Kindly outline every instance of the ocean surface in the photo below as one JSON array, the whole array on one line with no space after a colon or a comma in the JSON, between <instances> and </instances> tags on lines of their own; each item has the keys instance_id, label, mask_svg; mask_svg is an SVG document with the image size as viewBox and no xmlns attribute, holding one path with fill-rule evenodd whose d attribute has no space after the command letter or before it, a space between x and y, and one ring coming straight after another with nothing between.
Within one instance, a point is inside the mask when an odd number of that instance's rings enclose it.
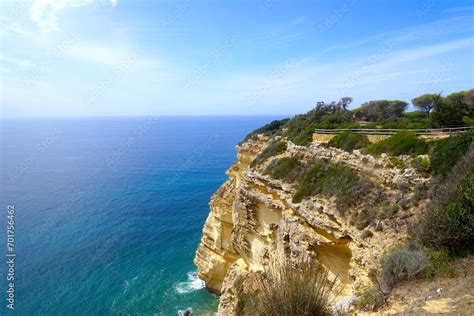
<instances>
[{"instance_id":1,"label":"ocean surface","mask_svg":"<svg viewBox=\"0 0 474 316\"><path fill-rule=\"evenodd\" d=\"M209 210L208 203L212 194L226 179L225 171L236 158L235 145L250 131L270 121L276 117L144 117L140 118L69 118L47 119L1 119L0 254L0 315L177 315L177 311L191 307L196 315L207 315L216 310L218 297L207 292L202 281L197 278L193 259L201 234L201 230ZM7 309L7 253L14 253L14 311ZM10 203L15 205L14 249L7 250L7 207Z\"/></svg>"}]
</instances>

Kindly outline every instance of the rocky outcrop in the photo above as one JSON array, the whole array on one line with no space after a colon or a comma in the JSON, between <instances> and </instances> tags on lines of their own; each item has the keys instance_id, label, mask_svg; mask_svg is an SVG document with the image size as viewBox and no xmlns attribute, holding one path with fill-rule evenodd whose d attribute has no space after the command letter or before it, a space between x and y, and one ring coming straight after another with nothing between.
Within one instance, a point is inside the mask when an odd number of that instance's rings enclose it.
<instances>
[{"instance_id":1,"label":"rocky outcrop","mask_svg":"<svg viewBox=\"0 0 474 316\"><path fill-rule=\"evenodd\" d=\"M322 142L326 143L328 142L338 134L332 134L314 133L312 137L313 141L316 142ZM391 135L383 134L375 134L373 131L372 134L367 134L366 136L369 142L372 143L378 142L385 139L389 138ZM450 134L446 133L439 133L441 134L425 135L420 135L419 137L423 139L430 140L434 140L439 139L446 138L450 136Z\"/></svg>"},{"instance_id":2,"label":"rocky outcrop","mask_svg":"<svg viewBox=\"0 0 474 316\"><path fill-rule=\"evenodd\" d=\"M338 300L346 302L359 290L369 286L372 282L368 275L370 269L378 270L382 255L391 247L405 240L408 227L415 222L427 201L411 200L415 187L426 186L430 179L422 176L413 168L401 170L391 165L389 157L374 158L356 151L351 153L314 144L308 147L297 146L289 143L286 152L270 159L260 166L251 169L250 163L271 140L261 137L256 140L250 140L237 147L238 159L227 172L229 178L213 196L210 205L210 212L203 229L203 236L195 257L199 276L211 291L221 294L219 308L220 315L234 315L238 299L238 287L249 275L263 270L275 253L290 257L307 256L326 268L332 276L337 276L340 282ZM300 203L292 203L292 197L296 189L295 185L270 178L262 172L272 159L297 154L302 160L319 159L345 164L371 180L379 190L383 190L388 202L395 204L403 197L407 202L399 212L389 218L378 220L368 228L371 232L370 237L358 230L348 214L359 211L362 206L358 205L342 214L337 209L334 197L318 195L305 199ZM411 157L403 157L409 167Z\"/></svg>"}]
</instances>

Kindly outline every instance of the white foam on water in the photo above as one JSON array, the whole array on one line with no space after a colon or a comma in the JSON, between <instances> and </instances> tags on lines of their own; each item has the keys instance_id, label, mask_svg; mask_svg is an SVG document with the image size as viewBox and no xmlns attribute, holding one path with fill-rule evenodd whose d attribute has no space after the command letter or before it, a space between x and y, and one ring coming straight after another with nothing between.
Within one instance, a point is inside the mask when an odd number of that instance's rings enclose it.
<instances>
[{"instance_id":1,"label":"white foam on water","mask_svg":"<svg viewBox=\"0 0 474 316\"><path fill-rule=\"evenodd\" d=\"M124 289L122 293L123 294L125 294L128 290L130 283L128 280L125 280L124 285Z\"/></svg>"},{"instance_id":2,"label":"white foam on water","mask_svg":"<svg viewBox=\"0 0 474 316\"><path fill-rule=\"evenodd\" d=\"M198 278L197 272L188 272L187 275L188 279L184 282L180 282L176 284L175 284L174 288L178 294L184 294L199 290L205 287L205 282Z\"/></svg>"}]
</instances>

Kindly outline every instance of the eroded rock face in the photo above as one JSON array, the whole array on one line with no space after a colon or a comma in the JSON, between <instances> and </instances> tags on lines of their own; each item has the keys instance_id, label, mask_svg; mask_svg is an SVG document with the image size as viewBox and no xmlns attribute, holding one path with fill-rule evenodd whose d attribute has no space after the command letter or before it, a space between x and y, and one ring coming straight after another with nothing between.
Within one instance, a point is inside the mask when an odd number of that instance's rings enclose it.
<instances>
[{"instance_id":1,"label":"eroded rock face","mask_svg":"<svg viewBox=\"0 0 474 316\"><path fill-rule=\"evenodd\" d=\"M427 200L418 201L416 206L411 202L391 218L377 221L368 228L373 236L364 235L351 221L350 212L358 212L358 206L341 214L336 207L334 198L320 195L304 199L301 203L292 203L292 197L296 189L294 184L285 183L262 174L269 161L283 156L296 155L303 160L322 159L335 163L343 163L369 178L381 188L390 203L396 203L402 194L410 201L415 186L427 184L430 180L421 176L413 169L400 170L392 166L388 157L373 158L356 151L349 153L337 149L314 145L306 148L289 143L286 152L276 157L272 157L261 166L250 168L251 161L271 141L261 136L258 140L250 140L237 147L238 159L227 172L229 178L213 196L210 205L210 212L203 229L203 235L194 260L198 268L199 277L205 281L208 289L220 294L219 315L233 315L237 306L238 284L243 282L248 275L263 270L268 263L272 254L279 253L290 258L304 255L313 259L326 268L332 276L337 276L341 283L342 290L339 294L339 299L350 297L358 290L372 285L368 274L371 269L378 270L381 257L386 250L406 239L407 228L415 222ZM404 184L404 193L397 189Z\"/></svg>"}]
</instances>

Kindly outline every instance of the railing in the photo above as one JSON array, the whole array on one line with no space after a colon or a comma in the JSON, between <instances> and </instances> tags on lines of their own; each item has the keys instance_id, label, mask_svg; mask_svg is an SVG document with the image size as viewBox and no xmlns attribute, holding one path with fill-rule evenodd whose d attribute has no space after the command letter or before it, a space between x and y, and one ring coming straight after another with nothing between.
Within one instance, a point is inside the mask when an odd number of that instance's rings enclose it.
<instances>
[{"instance_id":1,"label":"railing","mask_svg":"<svg viewBox=\"0 0 474 316\"><path fill-rule=\"evenodd\" d=\"M354 134L391 135L401 131L406 131L413 132L418 135L422 135L426 136L433 135L453 135L466 132L470 130L474 130L474 126L465 126L463 127L437 128L438 129L316 129L314 133L323 134L337 134L345 132L349 132Z\"/></svg>"}]
</instances>

